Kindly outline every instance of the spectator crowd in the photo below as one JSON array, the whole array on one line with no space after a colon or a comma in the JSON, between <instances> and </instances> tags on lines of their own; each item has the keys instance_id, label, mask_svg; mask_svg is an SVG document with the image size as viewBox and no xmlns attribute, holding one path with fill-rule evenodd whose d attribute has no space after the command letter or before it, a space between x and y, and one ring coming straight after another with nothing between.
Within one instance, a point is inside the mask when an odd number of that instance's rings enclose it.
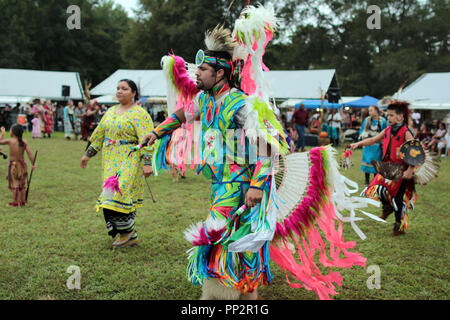
<instances>
[{"instance_id":1,"label":"spectator crowd","mask_svg":"<svg viewBox=\"0 0 450 320\"><path fill-rule=\"evenodd\" d=\"M375 116L381 119L386 119L386 115L384 110L374 106L364 109L337 108L320 111L315 109L311 110L306 109L302 103L297 109L289 108L286 112L280 113L280 119L289 136L292 152L301 152L305 150L305 146L313 146L331 144L337 146L345 141L352 142L360 140L366 128L362 125L374 119L374 115L369 113L369 110L376 109ZM443 120L425 121L422 113L415 109L409 119L408 126L414 137L422 142L424 146L432 152L440 156L447 154L450 146L450 136L449 132L450 118L450 111Z\"/></svg>"},{"instance_id":2,"label":"spectator crowd","mask_svg":"<svg viewBox=\"0 0 450 320\"><path fill-rule=\"evenodd\" d=\"M7 131L13 124L18 123L22 126L24 130L32 133L32 138L50 138L54 132L65 132L66 139L82 140L86 141L92 133L107 109L104 104L100 105L94 100L93 103L84 103L80 101L75 105L71 99L67 103L53 102L50 100L41 101L40 99L34 99L32 103L24 103L13 107L9 105L0 108L0 126L4 126Z\"/></svg>"},{"instance_id":3,"label":"spectator crowd","mask_svg":"<svg viewBox=\"0 0 450 320\"><path fill-rule=\"evenodd\" d=\"M50 138L54 132L63 132L67 140L75 139L87 141L108 108L105 104L98 104L96 100L86 104L80 101L75 104L72 100L65 102L54 102L47 100L34 99L32 103L19 104L14 107L8 105L0 107L0 126L4 126L7 131L16 122L22 125L25 131L32 132L32 138ZM354 142L361 139L364 131L363 125L372 115L368 112L373 107L365 109L336 108L332 109L314 110L306 109L302 103L297 109L290 108L283 112L278 113L279 118L284 127L290 143L292 152L303 152L306 146L313 146L331 144L337 146L345 141ZM450 124L450 113L442 120L425 121L422 113L414 109L410 117L408 126L414 137L419 140L431 151L439 156L447 154L450 144L450 137L448 128ZM165 119L166 114L163 108L152 110L152 106L148 105L145 109L149 112L156 125ZM377 116L385 118L384 110L378 108Z\"/></svg>"}]
</instances>

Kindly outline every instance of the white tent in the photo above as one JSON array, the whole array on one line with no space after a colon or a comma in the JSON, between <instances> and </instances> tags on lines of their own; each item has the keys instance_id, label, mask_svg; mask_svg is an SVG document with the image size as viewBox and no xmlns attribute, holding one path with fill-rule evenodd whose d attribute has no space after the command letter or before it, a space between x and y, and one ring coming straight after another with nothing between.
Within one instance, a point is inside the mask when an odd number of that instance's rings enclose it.
<instances>
[{"instance_id":1,"label":"white tent","mask_svg":"<svg viewBox=\"0 0 450 320\"><path fill-rule=\"evenodd\" d=\"M117 85L121 79L129 79L135 82L140 90L140 96L149 96L164 97L167 95L166 90L166 85L164 76L162 70L133 70L119 69L91 90L90 91L90 95L115 95Z\"/></svg>"},{"instance_id":2,"label":"white tent","mask_svg":"<svg viewBox=\"0 0 450 320\"><path fill-rule=\"evenodd\" d=\"M269 95L277 99L298 99L298 101L302 99L319 99L325 94L326 94L332 82L335 75L335 69L329 69L327 70L293 70L271 71L265 74L269 84Z\"/></svg>"},{"instance_id":3,"label":"white tent","mask_svg":"<svg viewBox=\"0 0 450 320\"><path fill-rule=\"evenodd\" d=\"M118 102L118 101L115 95L105 95L100 97L94 98L91 99L91 102L96 101L97 101L98 104L117 104Z\"/></svg>"},{"instance_id":4,"label":"white tent","mask_svg":"<svg viewBox=\"0 0 450 320\"><path fill-rule=\"evenodd\" d=\"M411 109L432 110L450 110L450 72L445 72L443 73L428 73L424 74L411 84L400 92L395 94L393 97L400 100L409 101Z\"/></svg>"},{"instance_id":5,"label":"white tent","mask_svg":"<svg viewBox=\"0 0 450 320\"><path fill-rule=\"evenodd\" d=\"M345 104L349 102L361 99L363 97L353 96L344 96L343 98L342 96L339 102L341 104Z\"/></svg>"},{"instance_id":6,"label":"white tent","mask_svg":"<svg viewBox=\"0 0 450 320\"><path fill-rule=\"evenodd\" d=\"M281 109L293 107L297 104L305 100L306 99L288 99L277 106ZM340 104L344 104L348 102L360 99L362 97L358 97L346 96L345 97L341 97L341 98L339 101Z\"/></svg>"},{"instance_id":7,"label":"white tent","mask_svg":"<svg viewBox=\"0 0 450 320\"><path fill-rule=\"evenodd\" d=\"M277 99L284 99L297 98L297 102L301 99L317 99L327 92L335 76L335 69L328 70L285 71L272 71L265 73L269 86L270 96ZM162 70L131 70L119 69L110 76L95 87L90 91L91 95L114 95L118 82L122 79L130 79L134 81L140 89L140 95L146 97L164 97L167 95L166 90L166 82Z\"/></svg>"},{"instance_id":8,"label":"white tent","mask_svg":"<svg viewBox=\"0 0 450 320\"><path fill-rule=\"evenodd\" d=\"M55 100L62 100L69 99L80 100L84 99L83 91L79 75L77 72L43 71L19 69L0 69L0 96L19 97L32 97ZM62 86L70 86L70 95L65 98L62 94Z\"/></svg>"},{"instance_id":9,"label":"white tent","mask_svg":"<svg viewBox=\"0 0 450 320\"><path fill-rule=\"evenodd\" d=\"M289 99L282 102L282 103L278 105L278 108L282 109L286 108L290 108L295 106L298 103L304 100L300 99Z\"/></svg>"},{"instance_id":10,"label":"white tent","mask_svg":"<svg viewBox=\"0 0 450 320\"><path fill-rule=\"evenodd\" d=\"M35 98L31 97L26 97L8 96L0 96L0 103L5 104L13 104L28 103L30 102Z\"/></svg>"}]
</instances>

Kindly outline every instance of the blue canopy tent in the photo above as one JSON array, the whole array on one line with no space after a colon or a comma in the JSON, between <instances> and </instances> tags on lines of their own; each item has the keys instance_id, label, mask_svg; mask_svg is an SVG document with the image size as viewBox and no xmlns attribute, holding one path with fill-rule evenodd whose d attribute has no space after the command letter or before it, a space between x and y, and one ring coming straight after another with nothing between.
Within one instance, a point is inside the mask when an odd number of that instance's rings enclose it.
<instances>
[{"instance_id":1,"label":"blue canopy tent","mask_svg":"<svg viewBox=\"0 0 450 320\"><path fill-rule=\"evenodd\" d=\"M379 100L370 96L365 96L360 99L345 103L344 105L345 107L362 108L367 108L371 106L372 105L378 105Z\"/></svg>"},{"instance_id":2,"label":"blue canopy tent","mask_svg":"<svg viewBox=\"0 0 450 320\"><path fill-rule=\"evenodd\" d=\"M322 106L322 101L319 99L313 99L311 100L305 100L295 104L295 108L299 108L300 106L300 104L304 104L306 110L307 109L314 109L321 108ZM337 103L329 103L329 102L325 100L323 103L323 108L333 109L334 108L340 108L341 106L341 104Z\"/></svg>"}]
</instances>

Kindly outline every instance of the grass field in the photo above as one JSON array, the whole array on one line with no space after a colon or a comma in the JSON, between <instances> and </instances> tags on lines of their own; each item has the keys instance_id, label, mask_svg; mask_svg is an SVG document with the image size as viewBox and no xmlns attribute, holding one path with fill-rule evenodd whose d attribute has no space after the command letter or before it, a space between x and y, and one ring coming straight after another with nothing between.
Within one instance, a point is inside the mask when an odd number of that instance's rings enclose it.
<instances>
[{"instance_id":1,"label":"grass field","mask_svg":"<svg viewBox=\"0 0 450 320\"><path fill-rule=\"evenodd\" d=\"M95 213L94 205L101 188L101 157L92 159L85 170L81 169L79 163L86 144L79 141L65 141L60 133L51 139L34 140L26 133L25 138L31 143L32 152L39 150L36 169L33 175L28 208L10 208L5 205L13 200L5 179L0 186L0 299L199 299L201 287L194 287L186 278L186 252L190 247L182 233L190 224L204 219L208 211L210 185L203 176L195 176L192 171L187 171L187 179L174 183L168 174L149 178L157 203L153 204L148 192L144 207L138 211L136 222L140 243L135 247L118 250L111 249L111 238L107 235L102 213ZM358 267L341 270L344 280L334 299L449 299L449 255L450 161L446 158L441 161L440 177L425 187L418 186L418 202L406 236L391 238L393 215L385 225L368 219L357 223L369 239L361 241L347 223L344 227L344 239L357 241L356 249L368 258L366 268ZM272 262L274 284L260 289L262 299L317 299L316 293L303 289L293 289L286 283L284 273ZM344 174L362 187L364 180L359 168L362 153L358 149L352 158L355 165ZM79 267L81 272L81 290L69 290L65 284L71 275L66 270L73 265ZM378 265L381 272L381 288L369 290L366 281L373 273L366 273L369 265ZM7 160L1 160L0 172L5 178L7 170ZM367 211L380 215L380 208L371 208ZM4 146L3 151L8 154L8 148Z\"/></svg>"}]
</instances>

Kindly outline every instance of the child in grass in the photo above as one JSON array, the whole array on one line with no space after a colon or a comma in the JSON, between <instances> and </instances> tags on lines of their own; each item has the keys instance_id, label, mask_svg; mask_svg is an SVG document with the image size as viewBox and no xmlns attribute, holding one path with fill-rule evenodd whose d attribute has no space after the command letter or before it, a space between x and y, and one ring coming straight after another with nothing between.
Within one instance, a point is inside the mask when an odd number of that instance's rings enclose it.
<instances>
[{"instance_id":1,"label":"child in grass","mask_svg":"<svg viewBox=\"0 0 450 320\"><path fill-rule=\"evenodd\" d=\"M33 119L32 122L33 126L32 127L32 138L41 138L41 128L40 119L38 114L35 114Z\"/></svg>"},{"instance_id":2,"label":"child in grass","mask_svg":"<svg viewBox=\"0 0 450 320\"><path fill-rule=\"evenodd\" d=\"M8 145L10 150L10 156L8 171L8 178L9 188L13 194L13 202L9 203L8 206L14 207L26 205L25 194L28 175L27 172L27 166L24 157L25 150L26 151L31 162L34 163L34 158L26 141L22 139L23 131L23 127L19 124L14 124L10 130L10 138L4 140L5 127L1 127L0 140L0 145ZM36 168L33 164L32 169Z\"/></svg>"}]
</instances>

